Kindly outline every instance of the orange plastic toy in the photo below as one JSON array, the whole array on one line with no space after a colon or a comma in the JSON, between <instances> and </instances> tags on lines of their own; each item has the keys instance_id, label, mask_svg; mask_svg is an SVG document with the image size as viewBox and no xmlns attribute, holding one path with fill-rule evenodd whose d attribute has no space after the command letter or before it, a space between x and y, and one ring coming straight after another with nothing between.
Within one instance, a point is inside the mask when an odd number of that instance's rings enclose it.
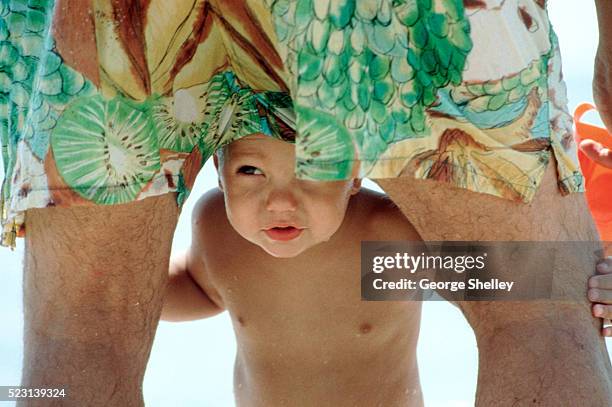
<instances>
[{"instance_id":1,"label":"orange plastic toy","mask_svg":"<svg viewBox=\"0 0 612 407\"><path fill-rule=\"evenodd\" d=\"M596 163L590 160L583 152L579 150L578 155L581 168L585 177L585 185L587 201L600 234L601 240L609 242L612 241L612 169L607 168ZM581 122L582 116L587 112L596 108L592 105L587 103L583 103L576 108L574 115L574 121L576 130L575 134L577 143L585 139L590 139L599 142L604 146L612 150L612 135L606 129Z\"/></svg>"}]
</instances>

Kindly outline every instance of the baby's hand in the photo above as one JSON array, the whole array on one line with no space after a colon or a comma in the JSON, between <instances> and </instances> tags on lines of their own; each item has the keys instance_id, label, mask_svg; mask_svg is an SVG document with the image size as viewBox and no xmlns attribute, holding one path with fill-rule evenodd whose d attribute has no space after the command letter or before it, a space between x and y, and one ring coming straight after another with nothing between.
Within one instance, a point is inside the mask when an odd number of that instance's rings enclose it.
<instances>
[{"instance_id":1,"label":"baby's hand","mask_svg":"<svg viewBox=\"0 0 612 407\"><path fill-rule=\"evenodd\" d=\"M596 269L598 274L590 278L588 285L589 286L588 295L589 300L593 303L592 312L595 317L604 319L604 327L602 330L602 336L612 337L612 326L605 326L610 324L610 319L612 319L612 257L607 257L596 265Z\"/></svg>"},{"instance_id":2,"label":"baby's hand","mask_svg":"<svg viewBox=\"0 0 612 407\"><path fill-rule=\"evenodd\" d=\"M588 158L592 161L608 168L612 168L612 152L601 144L593 140L587 139L581 142L579 146L581 150L585 153Z\"/></svg>"}]
</instances>

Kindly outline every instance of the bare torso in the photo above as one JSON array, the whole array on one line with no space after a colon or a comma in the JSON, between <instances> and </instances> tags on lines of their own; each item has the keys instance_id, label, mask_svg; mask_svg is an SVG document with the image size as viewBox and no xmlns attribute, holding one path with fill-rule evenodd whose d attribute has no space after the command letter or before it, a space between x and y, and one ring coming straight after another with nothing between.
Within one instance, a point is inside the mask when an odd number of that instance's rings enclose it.
<instances>
[{"instance_id":1,"label":"bare torso","mask_svg":"<svg viewBox=\"0 0 612 407\"><path fill-rule=\"evenodd\" d=\"M207 224L194 233L193 253L200 253L207 272L191 273L211 299L229 312L235 329L238 348L235 367L235 392L238 406L421 406L422 402L416 358L416 352L420 315L420 304L416 302L361 302L360 279L360 241L368 240L418 239L418 235L404 219L394 222L394 208L378 194L362 192L352 199L343 225L330 241L319 245L294 258L282 259L272 257L237 234L227 220L221 193L210 198L197 224ZM380 215L380 203L385 207Z\"/></svg>"}]
</instances>

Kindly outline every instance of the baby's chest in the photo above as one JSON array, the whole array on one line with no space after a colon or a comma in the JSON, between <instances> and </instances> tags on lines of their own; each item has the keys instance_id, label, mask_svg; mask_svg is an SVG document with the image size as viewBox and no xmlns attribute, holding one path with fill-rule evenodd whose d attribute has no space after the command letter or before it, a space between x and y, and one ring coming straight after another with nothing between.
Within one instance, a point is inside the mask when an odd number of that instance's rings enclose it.
<instances>
[{"instance_id":1,"label":"baby's chest","mask_svg":"<svg viewBox=\"0 0 612 407\"><path fill-rule=\"evenodd\" d=\"M407 324L418 316L417 308L406 303L374 302L361 301L361 281L359 256L354 253L346 257L339 252L335 258L322 262L316 260L276 261L266 262L256 257L242 256L223 262L224 267L220 269L221 262L210 268L210 281L223 304L230 314L236 332L242 341L254 341L261 347L261 340L269 346L291 343L299 349L315 345L328 347L335 343L371 338L383 341L397 334L398 328Z\"/></svg>"},{"instance_id":2,"label":"baby's chest","mask_svg":"<svg viewBox=\"0 0 612 407\"><path fill-rule=\"evenodd\" d=\"M340 308L348 304L354 305L361 299L359 260L359 256L341 256L323 261L318 258L277 259L257 250L253 251L244 250L241 254L224 259L217 258L207 264L208 281L227 310L234 311L254 310L259 314L276 314L281 310L301 314L326 311L331 308Z\"/></svg>"}]
</instances>

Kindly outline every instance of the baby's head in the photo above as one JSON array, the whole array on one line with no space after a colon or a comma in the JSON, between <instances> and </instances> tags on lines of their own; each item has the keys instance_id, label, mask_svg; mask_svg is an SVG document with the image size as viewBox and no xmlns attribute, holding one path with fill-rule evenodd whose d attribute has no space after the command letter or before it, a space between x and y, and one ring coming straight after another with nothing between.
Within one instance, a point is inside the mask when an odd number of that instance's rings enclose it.
<instances>
[{"instance_id":1,"label":"baby's head","mask_svg":"<svg viewBox=\"0 0 612 407\"><path fill-rule=\"evenodd\" d=\"M294 257L317 244L329 240L342 224L350 197L358 192L360 187L360 179L354 179L343 181L311 181L297 179L294 174L295 148L294 144L260 134L254 134L233 142L215 155L215 164L218 170L220 187L223 191L228 219L235 230L247 240L259 246L272 256L279 257Z\"/></svg>"}]
</instances>

